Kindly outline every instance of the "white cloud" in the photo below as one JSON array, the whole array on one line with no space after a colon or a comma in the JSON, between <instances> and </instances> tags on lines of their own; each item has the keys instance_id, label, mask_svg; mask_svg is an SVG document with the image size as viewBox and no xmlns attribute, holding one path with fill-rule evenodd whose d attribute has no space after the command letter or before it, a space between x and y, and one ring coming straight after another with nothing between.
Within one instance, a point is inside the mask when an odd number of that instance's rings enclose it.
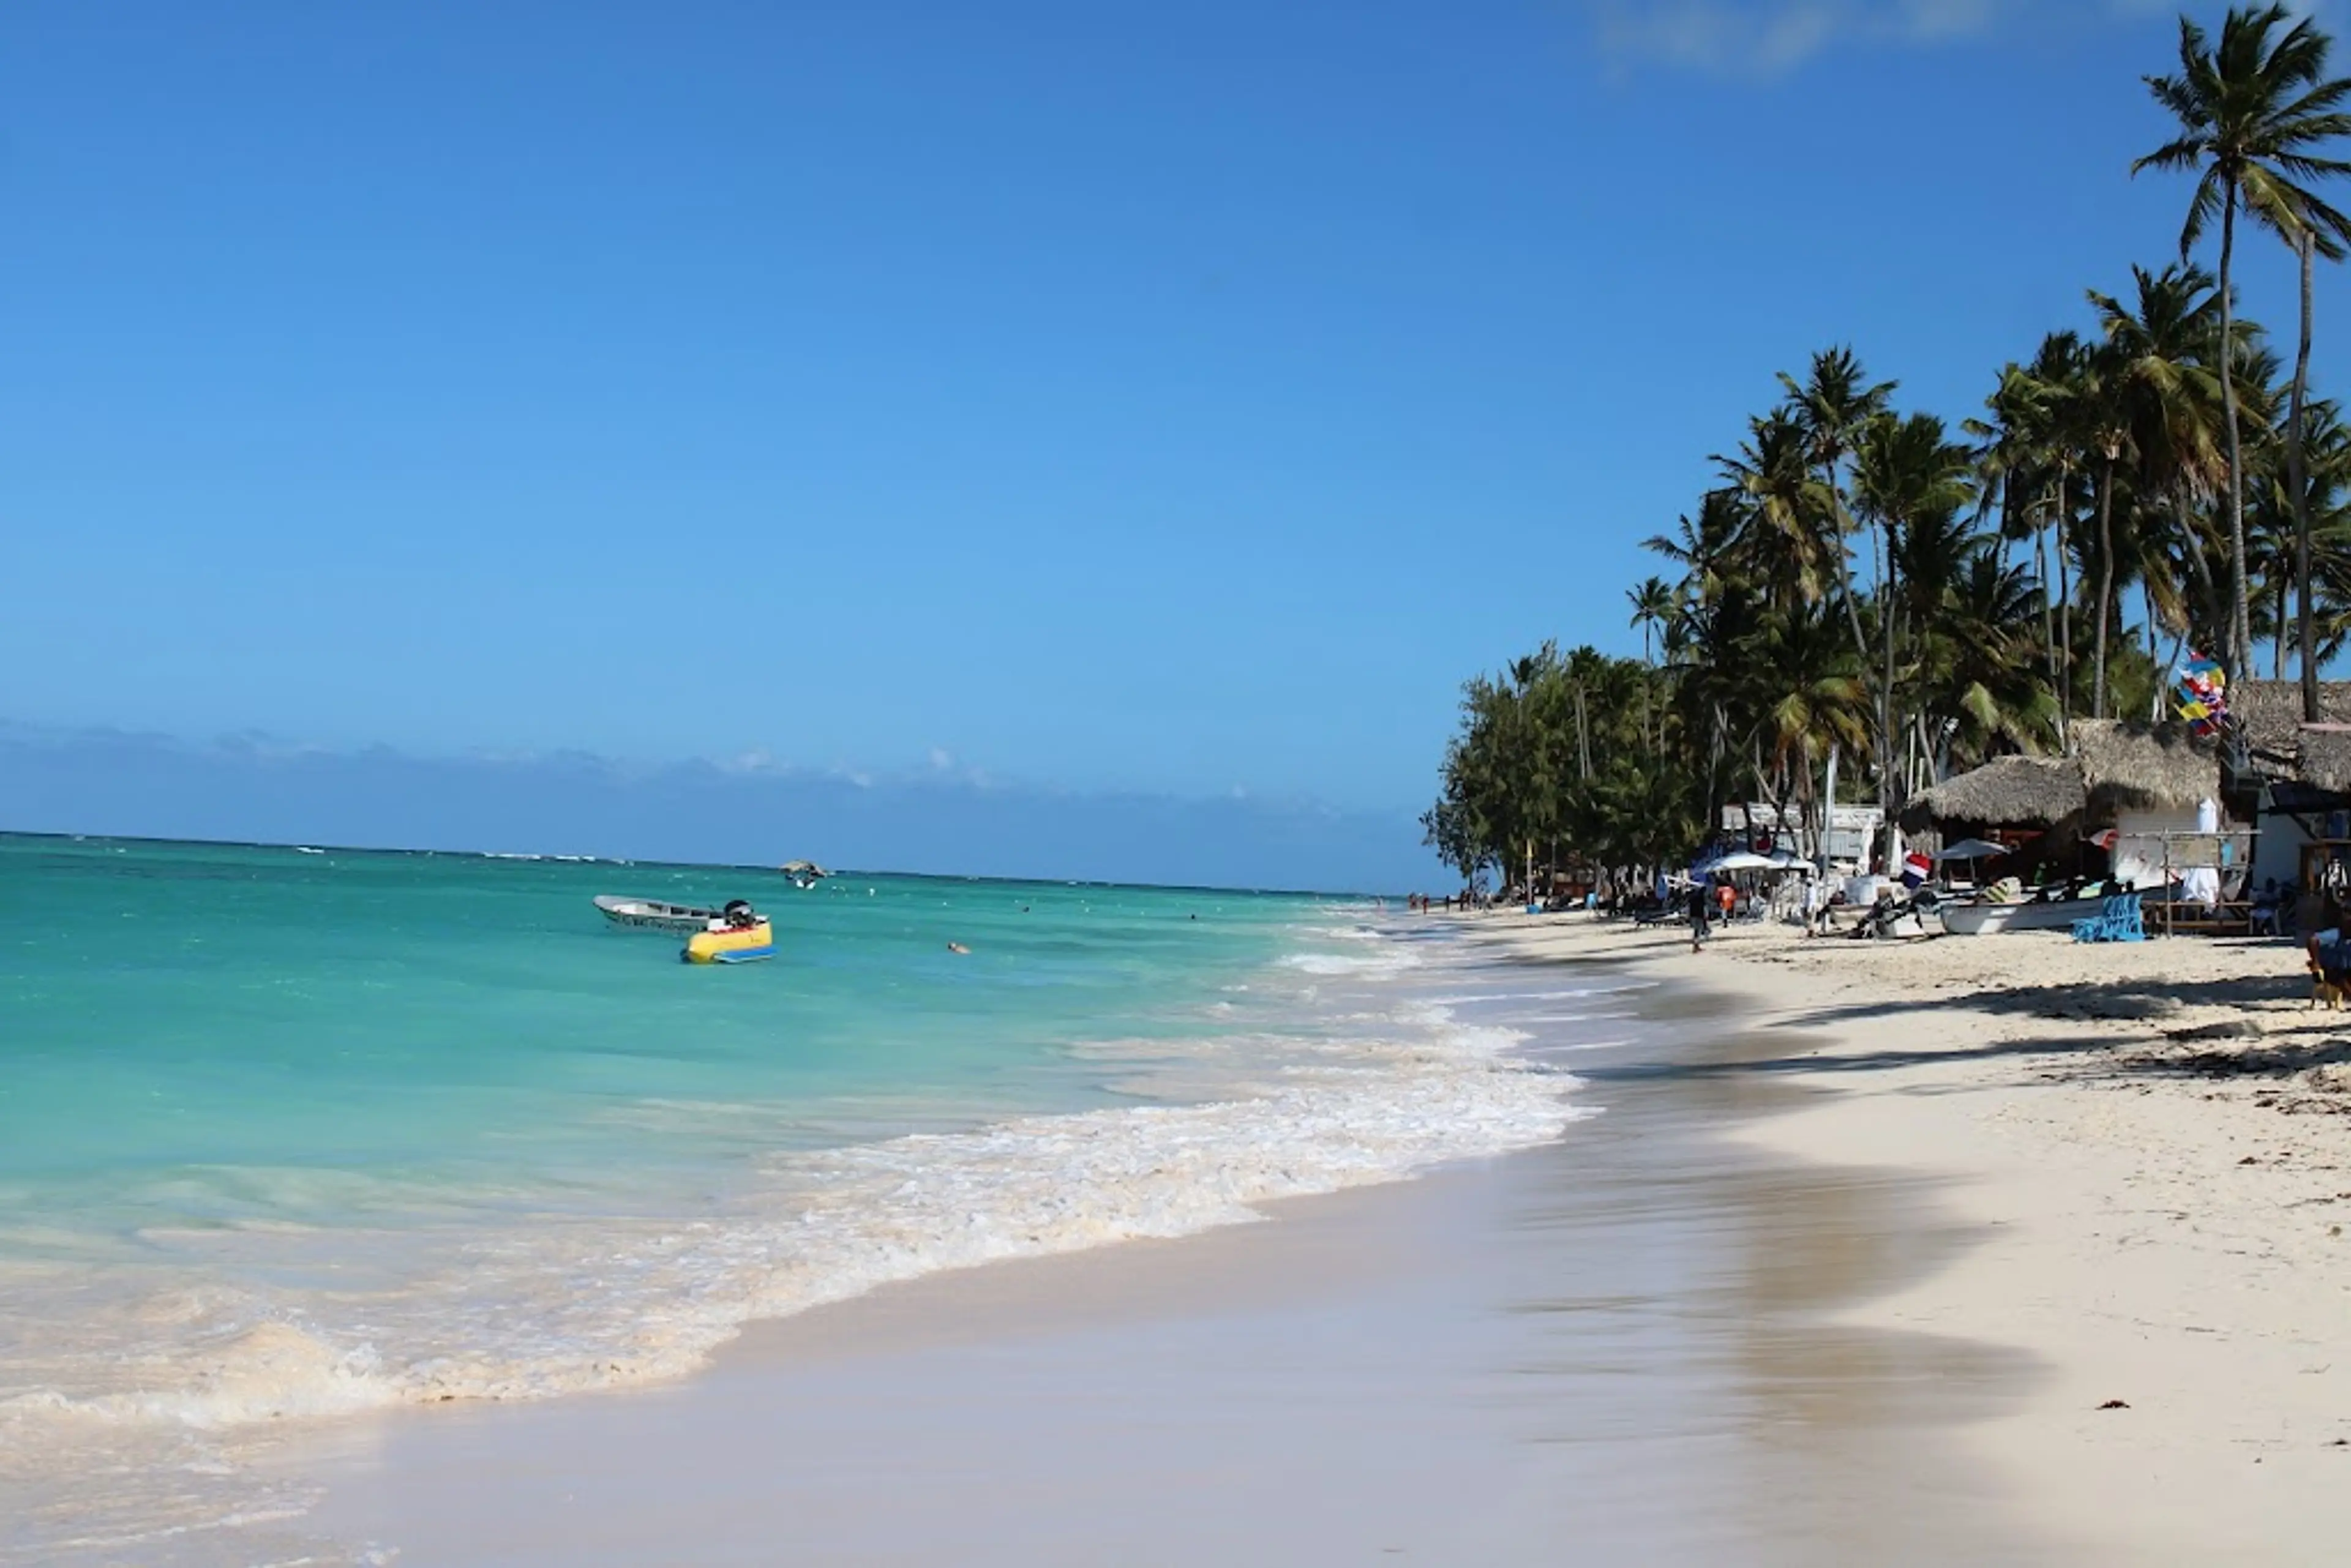
<instances>
[{"instance_id":1,"label":"white cloud","mask_svg":"<svg viewBox=\"0 0 2351 1568\"><path fill-rule=\"evenodd\" d=\"M764 747L753 747L716 764L722 771L747 775L755 775L784 770L784 767L774 755Z\"/></svg>"},{"instance_id":2,"label":"white cloud","mask_svg":"<svg viewBox=\"0 0 2351 1568\"><path fill-rule=\"evenodd\" d=\"M953 768L955 759L952 754L944 747L933 747L928 753L929 765L935 771L946 771Z\"/></svg>"},{"instance_id":3,"label":"white cloud","mask_svg":"<svg viewBox=\"0 0 2351 1568\"><path fill-rule=\"evenodd\" d=\"M1783 74L1835 47L1853 43L1919 47L1984 36L2008 22L2028 24L2064 15L2132 16L2169 16L2181 0L1579 0L1604 54L1622 65L1649 61L1719 75L1767 77Z\"/></svg>"}]
</instances>

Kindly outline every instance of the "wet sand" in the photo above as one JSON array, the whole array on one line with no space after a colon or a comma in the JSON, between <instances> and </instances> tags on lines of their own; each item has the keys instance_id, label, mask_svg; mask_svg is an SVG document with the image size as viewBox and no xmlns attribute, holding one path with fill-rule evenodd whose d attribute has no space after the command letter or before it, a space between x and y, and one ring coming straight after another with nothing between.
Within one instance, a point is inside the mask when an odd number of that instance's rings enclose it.
<instances>
[{"instance_id":1,"label":"wet sand","mask_svg":"<svg viewBox=\"0 0 2351 1568\"><path fill-rule=\"evenodd\" d=\"M2351 1537L2351 1036L2342 1013L2314 1009L2301 949L2279 940L2197 939L2079 946L2064 932L1890 942L1800 939L1792 928L1742 925L1695 956L1686 937L1583 919L1478 921L1476 940L1524 955L1634 963L1668 985L1731 990L1781 1051L1728 1070L1802 1088L1798 1110L1747 1124L1741 1140L1818 1163L1899 1166L1943 1180L1943 1210L1973 1222L1979 1240L1941 1267L1838 1312L1841 1324L1966 1336L2032 1355L2047 1374L1953 1435L2034 1528L2123 1563L2338 1563Z\"/></svg>"},{"instance_id":2,"label":"wet sand","mask_svg":"<svg viewBox=\"0 0 2351 1568\"><path fill-rule=\"evenodd\" d=\"M1270 1223L931 1277L752 1330L706 1375L677 1387L537 1406L410 1412L343 1429L298 1468L325 1494L300 1532L396 1550L401 1564L580 1563L1727 1563L2096 1562L2095 1544L2022 1503L2008 1475L1959 1439L1969 1425L2013 1410L2048 1379L2033 1356L1957 1333L1852 1321L1858 1307L1919 1287L1982 1239L1939 1179L1890 1164L1816 1163L1748 1134L1816 1097L1782 1075L1740 1066L1789 1054L1790 1032L1745 1029L1751 1006L1684 987L1648 993L1634 1044L1559 1054L1586 1083L1574 1099L1604 1109L1552 1146L1407 1183L1281 1205ZM1624 974L1612 961L1583 960L1573 973Z\"/></svg>"}]
</instances>

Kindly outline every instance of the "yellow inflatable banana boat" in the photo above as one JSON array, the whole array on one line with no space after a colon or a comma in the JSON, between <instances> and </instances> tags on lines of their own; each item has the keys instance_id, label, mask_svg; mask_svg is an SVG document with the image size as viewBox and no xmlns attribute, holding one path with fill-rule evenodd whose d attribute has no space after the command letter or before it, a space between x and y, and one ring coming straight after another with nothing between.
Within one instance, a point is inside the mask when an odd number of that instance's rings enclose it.
<instances>
[{"instance_id":1,"label":"yellow inflatable banana boat","mask_svg":"<svg viewBox=\"0 0 2351 1568\"><path fill-rule=\"evenodd\" d=\"M710 921L705 929L690 935L681 955L684 961L695 964L735 964L766 959L774 956L775 949L770 921L754 912L747 904L737 900L729 904L720 918Z\"/></svg>"}]
</instances>

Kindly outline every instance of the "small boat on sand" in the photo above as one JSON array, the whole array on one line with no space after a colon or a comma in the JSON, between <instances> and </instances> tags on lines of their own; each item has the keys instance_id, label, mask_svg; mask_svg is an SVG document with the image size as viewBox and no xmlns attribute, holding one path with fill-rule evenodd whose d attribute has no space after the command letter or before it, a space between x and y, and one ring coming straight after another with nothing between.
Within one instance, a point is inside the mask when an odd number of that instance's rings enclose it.
<instances>
[{"instance_id":1,"label":"small boat on sand","mask_svg":"<svg viewBox=\"0 0 2351 1568\"><path fill-rule=\"evenodd\" d=\"M2100 914L2104 898L2093 896L2054 900L2000 902L1980 901L1964 904L1945 904L1941 909L1944 930L1951 936L1993 935L2024 930L2068 930L2074 921Z\"/></svg>"},{"instance_id":2,"label":"small boat on sand","mask_svg":"<svg viewBox=\"0 0 2351 1568\"><path fill-rule=\"evenodd\" d=\"M680 957L689 964L733 964L772 958L775 951L771 925L745 901L735 900L703 930L689 936Z\"/></svg>"},{"instance_id":3,"label":"small boat on sand","mask_svg":"<svg viewBox=\"0 0 2351 1568\"><path fill-rule=\"evenodd\" d=\"M626 927L675 933L699 932L725 917L723 910L684 905L653 900L600 894L592 902L611 923Z\"/></svg>"}]
</instances>

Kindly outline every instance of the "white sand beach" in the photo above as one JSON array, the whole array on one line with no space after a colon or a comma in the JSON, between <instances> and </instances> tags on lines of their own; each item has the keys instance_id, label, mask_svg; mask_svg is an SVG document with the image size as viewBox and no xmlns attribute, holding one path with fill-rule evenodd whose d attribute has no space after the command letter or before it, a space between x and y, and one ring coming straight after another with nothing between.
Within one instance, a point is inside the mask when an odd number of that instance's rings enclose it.
<instances>
[{"instance_id":1,"label":"white sand beach","mask_svg":"<svg viewBox=\"0 0 2351 1568\"><path fill-rule=\"evenodd\" d=\"M1738 1135L1807 1160L1906 1168L1943 1177L1938 1203L1976 1235L1948 1264L1837 1315L1856 1325L1955 1335L2026 1354L2043 1369L2028 1396L1958 1428L1961 1447L2050 1532L2130 1563L2338 1562L2351 1530L2351 1021L2311 1007L2299 951L2287 943L2192 940L2078 946L2060 933L1890 943L1797 939L1783 927L1734 928L1696 956L1683 936L1503 919L1483 933L1518 951L1556 956L1639 949L1656 974L1738 994L1790 1049L1760 1069L1818 1091L1802 1109L1748 1125Z\"/></svg>"}]
</instances>

